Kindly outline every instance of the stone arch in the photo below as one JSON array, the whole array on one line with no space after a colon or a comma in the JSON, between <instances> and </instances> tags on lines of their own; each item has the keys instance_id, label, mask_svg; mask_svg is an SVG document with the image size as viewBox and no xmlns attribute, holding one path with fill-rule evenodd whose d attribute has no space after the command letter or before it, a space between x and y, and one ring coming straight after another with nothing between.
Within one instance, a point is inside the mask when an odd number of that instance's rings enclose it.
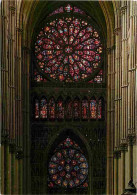
<instances>
[{"instance_id":1,"label":"stone arch","mask_svg":"<svg viewBox=\"0 0 137 195\"><path fill-rule=\"evenodd\" d=\"M88 163L90 166L88 168L89 175L88 176L88 186L89 184L88 192L86 193L91 194L92 192L92 187L91 183L93 173L92 166L92 160L91 149L84 136L85 135L82 135L80 131L73 127L65 126L67 127L58 130L58 131L52 138L49 142L46 149L45 150L45 157L44 155L45 163L45 167L48 167L48 164L51 156L57 145L61 143L63 141L69 136L70 138L71 139L77 143L82 149L84 153L83 153L87 159ZM47 180L48 170L46 170L45 177L45 182L47 186ZM44 189L47 194L48 190L45 186L45 189Z\"/></svg>"}]
</instances>

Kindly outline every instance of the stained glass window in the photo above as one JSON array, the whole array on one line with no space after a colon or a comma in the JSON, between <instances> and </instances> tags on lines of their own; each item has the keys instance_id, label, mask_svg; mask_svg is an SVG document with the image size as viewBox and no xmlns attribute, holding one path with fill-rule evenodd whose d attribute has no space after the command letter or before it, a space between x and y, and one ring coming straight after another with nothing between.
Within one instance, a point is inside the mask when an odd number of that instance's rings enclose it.
<instances>
[{"instance_id":1,"label":"stained glass window","mask_svg":"<svg viewBox=\"0 0 137 195\"><path fill-rule=\"evenodd\" d=\"M96 119L97 117L97 104L95 99L94 98L90 100L90 119Z\"/></svg>"},{"instance_id":2,"label":"stained glass window","mask_svg":"<svg viewBox=\"0 0 137 195\"><path fill-rule=\"evenodd\" d=\"M56 14L65 13L63 12L69 13L73 13L71 12L76 13L78 13L83 15L84 14L85 16L85 12L75 6L74 7L69 4L67 4L67 5L63 7L64 6L62 6L54 11L50 14L48 15L51 16Z\"/></svg>"},{"instance_id":3,"label":"stained glass window","mask_svg":"<svg viewBox=\"0 0 137 195\"><path fill-rule=\"evenodd\" d=\"M45 78L40 74L39 74L37 70L34 70L34 81L39 82L47 82L47 79Z\"/></svg>"},{"instance_id":4,"label":"stained glass window","mask_svg":"<svg viewBox=\"0 0 137 195\"><path fill-rule=\"evenodd\" d=\"M64 119L64 105L63 100L64 99L60 98L59 99L57 102L57 119Z\"/></svg>"},{"instance_id":5,"label":"stained glass window","mask_svg":"<svg viewBox=\"0 0 137 195\"><path fill-rule=\"evenodd\" d=\"M102 83L103 79L103 70L101 69L98 74L93 78L95 79L90 80L89 83Z\"/></svg>"},{"instance_id":6,"label":"stained glass window","mask_svg":"<svg viewBox=\"0 0 137 195\"><path fill-rule=\"evenodd\" d=\"M42 98L40 104L40 118L45 119L47 119L47 102L46 98Z\"/></svg>"},{"instance_id":7,"label":"stained glass window","mask_svg":"<svg viewBox=\"0 0 137 195\"><path fill-rule=\"evenodd\" d=\"M73 113L74 119L80 119L80 101L77 97L74 101L73 106Z\"/></svg>"},{"instance_id":8,"label":"stained glass window","mask_svg":"<svg viewBox=\"0 0 137 195\"><path fill-rule=\"evenodd\" d=\"M78 144L68 137L60 144L59 144L50 160L48 168L50 180L48 186L51 188L58 186L65 188L70 188L79 187L81 186L87 188L88 186L88 182L87 184L86 180L88 176L88 163L86 158L80 148Z\"/></svg>"},{"instance_id":9,"label":"stained glass window","mask_svg":"<svg viewBox=\"0 0 137 195\"><path fill-rule=\"evenodd\" d=\"M49 101L49 119L55 119L55 103L54 98L51 98Z\"/></svg>"},{"instance_id":10,"label":"stained glass window","mask_svg":"<svg viewBox=\"0 0 137 195\"><path fill-rule=\"evenodd\" d=\"M66 7L62 7L53 12L51 15L64 12L69 13L73 12L73 17L72 14L64 16L57 17L55 21L53 18L50 22L46 21L44 28L43 27L37 37L37 40L35 44L35 53L36 61L37 65L42 72L42 73L51 78L59 81L70 82L74 82L81 81L88 77L92 75L99 66L101 62L102 56L102 46L101 42L100 37L97 30L86 20L81 17L77 18L75 15L76 12L82 14L81 10L68 4ZM99 78L96 79L99 80Z\"/></svg>"},{"instance_id":11,"label":"stained glass window","mask_svg":"<svg viewBox=\"0 0 137 195\"><path fill-rule=\"evenodd\" d=\"M39 100L37 99L35 99L35 119L38 119L39 117Z\"/></svg>"},{"instance_id":12,"label":"stained glass window","mask_svg":"<svg viewBox=\"0 0 137 195\"><path fill-rule=\"evenodd\" d=\"M102 113L103 103L103 99L101 97L98 102L98 119L102 119Z\"/></svg>"},{"instance_id":13,"label":"stained glass window","mask_svg":"<svg viewBox=\"0 0 137 195\"><path fill-rule=\"evenodd\" d=\"M66 115L66 119L71 119L72 117L72 102L70 98L67 98L66 105L66 110L65 108Z\"/></svg>"},{"instance_id":14,"label":"stained glass window","mask_svg":"<svg viewBox=\"0 0 137 195\"><path fill-rule=\"evenodd\" d=\"M89 104L87 99L83 99L82 102L82 119L88 119L89 105Z\"/></svg>"}]
</instances>

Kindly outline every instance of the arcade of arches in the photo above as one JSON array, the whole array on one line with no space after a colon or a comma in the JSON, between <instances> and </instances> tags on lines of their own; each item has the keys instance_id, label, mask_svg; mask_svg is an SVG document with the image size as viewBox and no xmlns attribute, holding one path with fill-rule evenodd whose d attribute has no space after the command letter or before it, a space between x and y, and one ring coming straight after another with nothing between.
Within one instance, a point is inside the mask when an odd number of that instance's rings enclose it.
<instances>
[{"instance_id":1,"label":"arcade of arches","mask_svg":"<svg viewBox=\"0 0 137 195\"><path fill-rule=\"evenodd\" d=\"M1 51L0 55L1 61L0 78L1 76L0 95L0 104L2 109L0 110L1 124L1 194L99 194L118 195L122 194L127 186L130 179L133 178L133 182L137 184L136 133L137 106L136 102L137 92L136 85L137 57L137 1L131 1L69 1L11 0L2 0L0 4L1 17L0 24L0 44Z\"/></svg>"}]
</instances>

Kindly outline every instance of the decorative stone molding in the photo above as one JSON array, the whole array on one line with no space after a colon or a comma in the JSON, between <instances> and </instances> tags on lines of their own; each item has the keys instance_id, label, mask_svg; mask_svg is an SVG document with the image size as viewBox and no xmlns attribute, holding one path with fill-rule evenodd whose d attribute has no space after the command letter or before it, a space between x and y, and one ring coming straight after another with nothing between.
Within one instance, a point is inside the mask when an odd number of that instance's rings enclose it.
<instances>
[{"instance_id":1,"label":"decorative stone molding","mask_svg":"<svg viewBox=\"0 0 137 195\"><path fill-rule=\"evenodd\" d=\"M128 144L126 139L122 139L121 141L120 148L122 152L125 151L129 150L128 149Z\"/></svg>"},{"instance_id":2,"label":"decorative stone molding","mask_svg":"<svg viewBox=\"0 0 137 195\"><path fill-rule=\"evenodd\" d=\"M118 27L114 29L114 35L118 35L121 30L121 29L122 28Z\"/></svg>"},{"instance_id":3,"label":"decorative stone molding","mask_svg":"<svg viewBox=\"0 0 137 195\"><path fill-rule=\"evenodd\" d=\"M10 12L11 10L11 14L15 14L15 12L16 8L12 5L10 6L9 7Z\"/></svg>"},{"instance_id":4,"label":"decorative stone molding","mask_svg":"<svg viewBox=\"0 0 137 195\"><path fill-rule=\"evenodd\" d=\"M107 50L106 48L107 54L111 54L111 48L107 48Z\"/></svg>"},{"instance_id":5,"label":"decorative stone molding","mask_svg":"<svg viewBox=\"0 0 137 195\"><path fill-rule=\"evenodd\" d=\"M117 159L121 157L121 152L120 148L116 147L114 150L113 155L115 159Z\"/></svg>"},{"instance_id":6,"label":"decorative stone molding","mask_svg":"<svg viewBox=\"0 0 137 195\"><path fill-rule=\"evenodd\" d=\"M18 160L22 159L24 155L23 156L23 152L22 147L17 147L16 150L16 157Z\"/></svg>"},{"instance_id":7,"label":"decorative stone molding","mask_svg":"<svg viewBox=\"0 0 137 195\"><path fill-rule=\"evenodd\" d=\"M121 9L121 14L124 14L127 8L126 4L125 6L122 6Z\"/></svg>"},{"instance_id":8,"label":"decorative stone molding","mask_svg":"<svg viewBox=\"0 0 137 195\"><path fill-rule=\"evenodd\" d=\"M136 134L134 133L130 133L130 135L129 133L127 137L128 145L132 146L136 144Z\"/></svg>"},{"instance_id":9,"label":"decorative stone molding","mask_svg":"<svg viewBox=\"0 0 137 195\"><path fill-rule=\"evenodd\" d=\"M9 144L9 135L7 134L2 134L1 137L1 144Z\"/></svg>"},{"instance_id":10,"label":"decorative stone molding","mask_svg":"<svg viewBox=\"0 0 137 195\"><path fill-rule=\"evenodd\" d=\"M22 33L23 31L24 30L18 27L16 29L17 32Z\"/></svg>"}]
</instances>

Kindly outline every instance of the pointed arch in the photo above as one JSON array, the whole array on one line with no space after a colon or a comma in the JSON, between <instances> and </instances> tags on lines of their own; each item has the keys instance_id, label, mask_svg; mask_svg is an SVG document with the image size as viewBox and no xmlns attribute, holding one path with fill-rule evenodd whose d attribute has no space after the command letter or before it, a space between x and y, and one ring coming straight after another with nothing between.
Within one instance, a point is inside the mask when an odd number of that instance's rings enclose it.
<instances>
[{"instance_id":1,"label":"pointed arch","mask_svg":"<svg viewBox=\"0 0 137 195\"><path fill-rule=\"evenodd\" d=\"M58 120L63 120L64 118L64 102L62 97L60 96L57 101L57 105L56 108L57 106L56 111L56 116Z\"/></svg>"},{"instance_id":2,"label":"pointed arch","mask_svg":"<svg viewBox=\"0 0 137 195\"><path fill-rule=\"evenodd\" d=\"M48 107L47 98L44 96L43 96L40 101L40 118L43 119L47 119L48 117Z\"/></svg>"},{"instance_id":3,"label":"pointed arch","mask_svg":"<svg viewBox=\"0 0 137 195\"><path fill-rule=\"evenodd\" d=\"M72 101L70 97L67 97L65 103L65 114L66 120L68 120L72 119Z\"/></svg>"},{"instance_id":4,"label":"pointed arch","mask_svg":"<svg viewBox=\"0 0 137 195\"><path fill-rule=\"evenodd\" d=\"M79 120L81 115L81 111L80 100L77 96L74 100L73 105L73 116L74 120Z\"/></svg>"},{"instance_id":5,"label":"pointed arch","mask_svg":"<svg viewBox=\"0 0 137 195\"><path fill-rule=\"evenodd\" d=\"M82 119L87 120L89 117L89 103L87 97L84 97L82 100L82 109L81 113L82 115Z\"/></svg>"},{"instance_id":6,"label":"pointed arch","mask_svg":"<svg viewBox=\"0 0 137 195\"><path fill-rule=\"evenodd\" d=\"M97 117L97 102L95 97L92 97L90 100L90 119L96 119Z\"/></svg>"},{"instance_id":7,"label":"pointed arch","mask_svg":"<svg viewBox=\"0 0 137 195\"><path fill-rule=\"evenodd\" d=\"M48 109L49 107L48 112L49 116L49 120L55 120L55 116L56 118L55 113L55 101L54 97L51 97L49 100Z\"/></svg>"}]
</instances>

